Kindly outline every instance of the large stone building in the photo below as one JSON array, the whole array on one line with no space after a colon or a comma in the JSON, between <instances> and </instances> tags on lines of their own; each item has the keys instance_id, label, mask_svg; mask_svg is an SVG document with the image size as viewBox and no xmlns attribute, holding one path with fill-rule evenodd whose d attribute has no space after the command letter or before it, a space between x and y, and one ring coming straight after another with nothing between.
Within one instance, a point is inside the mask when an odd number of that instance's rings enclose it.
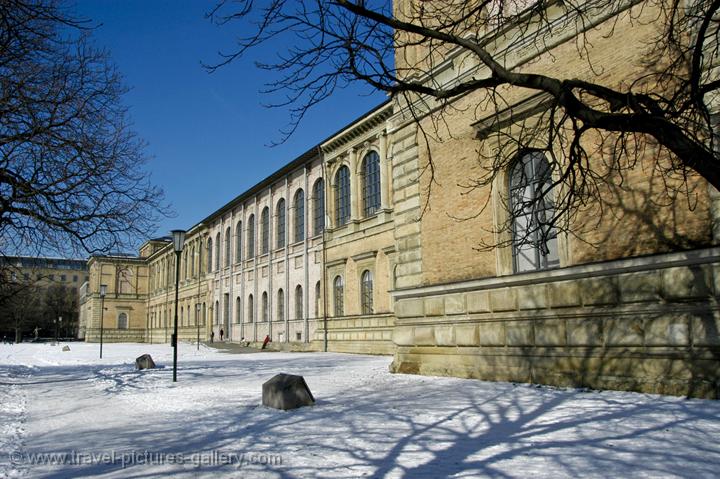
<instances>
[{"instance_id":1,"label":"large stone building","mask_svg":"<svg viewBox=\"0 0 720 479\"><path fill-rule=\"evenodd\" d=\"M614 214L594 215L589 241L566 232L518 245L512 235L519 223L504 232L498 226L519 221L508 214L511 192L532 188L532 181L519 184L514 171L542 171L544 155L533 149L509 152L516 160L489 185L469 190L463 186L478 167L478 153L499 148L488 131L513 135L519 118L531 122L542 112L542 98L509 94L507 111L480 110L476 93L460 97L445 120L456 129L442 141L420 141L419 127L431 128L431 118L411 116L404 98L384 103L322 142L190 228L180 262L178 314L181 340L219 339L221 329L228 340L259 343L268 335L276 348L393 354L393 371L716 397L720 381L720 325L717 299L720 294L720 250L712 224L717 224L716 191L697 178L689 179L694 201L652 202L663 179L649 176L648 159L642 159L627 176L621 193L601 192L600 202ZM104 327L117 339L169 342L174 312L175 256L169 238L143 244L138 258L95 257L90 260L90 278L85 295L84 335L94 341L99 325L99 284L109 285ZM589 78L596 74L578 54L570 31L560 28L544 37L544 49L532 48L506 32L489 32L487 43L502 52L506 65ZM608 12L596 12L587 45L608 82L622 83L633 69L628 49L639 44L652 22L616 22ZM481 67L460 51L450 51L431 73L440 84L473 75ZM404 51L398 62L425 57L421 52ZM437 185L430 187L426 171L431 157ZM639 8L633 18L652 15L629 2L625 8ZM477 244L497 243L498 247L478 250ZM584 227L582 218L571 227Z\"/></svg>"}]
</instances>

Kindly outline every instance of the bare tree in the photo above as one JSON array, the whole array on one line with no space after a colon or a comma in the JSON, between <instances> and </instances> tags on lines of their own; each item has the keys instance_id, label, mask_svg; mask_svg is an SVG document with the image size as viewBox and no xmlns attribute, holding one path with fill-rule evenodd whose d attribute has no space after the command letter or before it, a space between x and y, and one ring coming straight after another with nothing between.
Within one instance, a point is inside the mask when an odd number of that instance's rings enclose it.
<instances>
[{"instance_id":1,"label":"bare tree","mask_svg":"<svg viewBox=\"0 0 720 479\"><path fill-rule=\"evenodd\" d=\"M161 189L152 185L144 168L147 159L143 143L132 130L122 97L126 90L120 75L105 52L91 45L89 23L74 18L59 1L52 0L0 0L0 253L29 255L53 251L61 254L116 251L153 232L158 217L167 213Z\"/></svg>"},{"instance_id":2,"label":"bare tree","mask_svg":"<svg viewBox=\"0 0 720 479\"><path fill-rule=\"evenodd\" d=\"M350 83L363 82L394 97L406 116L417 121L427 145L454 133L447 115L463 108L474 110L482 138L491 137L497 146L480 154L483 173L468 179L467 189L492 186L500 173L511 167L514 156L507 152L529 148L542 150L550 159L548 172L532 198L523 198L508 207L514 217L531 214L534 219L527 232L547 237L558 228L570 231L574 214L594 203L611 185L623 185L624 177L648 156L655 159L656 180L664 183L670 202L682 194L692 203L692 188L698 175L720 190L720 163L715 142L716 108L720 78L717 73L720 0L548 0L419 0L397 1L349 0L289 2L274 0L259 6L251 0L221 1L208 15L218 25L235 25L253 33L239 39L237 46L207 68L211 71L233 62L261 43L271 42L283 48L277 60L258 64L275 75L266 92L280 99L273 104L291 108L290 128L284 133L291 134L307 110ZM602 82L603 67L592 54L594 28L602 24L604 38L613 37L617 25L651 32L625 48L635 53L623 81ZM567 42L574 44L575 58L584 61L590 76L559 76L526 60L551 55L554 47ZM460 105L471 94L474 106ZM431 74L454 68L454 75ZM427 166L433 184L433 158ZM556 208L546 208L550 197ZM525 101L525 111L515 105Z\"/></svg>"}]
</instances>

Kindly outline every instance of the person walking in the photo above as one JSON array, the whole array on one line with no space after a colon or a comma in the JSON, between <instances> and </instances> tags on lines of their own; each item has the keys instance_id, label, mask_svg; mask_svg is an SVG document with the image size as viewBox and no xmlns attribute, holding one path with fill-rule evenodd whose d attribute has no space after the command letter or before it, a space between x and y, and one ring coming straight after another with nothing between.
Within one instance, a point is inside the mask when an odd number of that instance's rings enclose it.
<instances>
[{"instance_id":1,"label":"person walking","mask_svg":"<svg viewBox=\"0 0 720 479\"><path fill-rule=\"evenodd\" d=\"M221 328L220 331L220 339L222 343L224 336L224 329Z\"/></svg>"},{"instance_id":2,"label":"person walking","mask_svg":"<svg viewBox=\"0 0 720 479\"><path fill-rule=\"evenodd\" d=\"M212 344L214 341L214 337L215 335L214 331L215 330L211 331L210 340Z\"/></svg>"}]
</instances>

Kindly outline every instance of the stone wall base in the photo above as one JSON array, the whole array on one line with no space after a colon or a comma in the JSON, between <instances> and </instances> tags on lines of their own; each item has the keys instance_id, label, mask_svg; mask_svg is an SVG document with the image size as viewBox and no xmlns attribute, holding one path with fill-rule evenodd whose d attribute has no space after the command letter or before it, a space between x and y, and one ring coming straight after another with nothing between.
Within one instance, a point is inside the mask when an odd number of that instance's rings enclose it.
<instances>
[{"instance_id":1,"label":"stone wall base","mask_svg":"<svg viewBox=\"0 0 720 479\"><path fill-rule=\"evenodd\" d=\"M563 387L620 390L714 399L720 398L719 364L720 348L709 348L697 351L624 349L582 348L461 348L439 347L412 348L400 347L390 367L392 372L470 378L492 381L503 381L542 384Z\"/></svg>"}]
</instances>

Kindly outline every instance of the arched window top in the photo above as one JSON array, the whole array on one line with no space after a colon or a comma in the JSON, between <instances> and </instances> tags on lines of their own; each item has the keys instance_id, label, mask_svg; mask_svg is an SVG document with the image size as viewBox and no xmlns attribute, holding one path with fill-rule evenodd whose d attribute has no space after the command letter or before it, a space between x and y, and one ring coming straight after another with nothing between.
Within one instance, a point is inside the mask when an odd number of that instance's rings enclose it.
<instances>
[{"instance_id":1,"label":"arched window top","mask_svg":"<svg viewBox=\"0 0 720 479\"><path fill-rule=\"evenodd\" d=\"M320 178L313 184L313 234L317 235L321 234L324 228L325 218L325 207L324 203L325 199L325 193L324 182L322 178Z\"/></svg>"},{"instance_id":2,"label":"arched window top","mask_svg":"<svg viewBox=\"0 0 720 479\"><path fill-rule=\"evenodd\" d=\"M379 210L381 198L380 187L380 158L377 152L371 151L363 157L362 168L362 184L363 206L364 217L368 217L374 214Z\"/></svg>"},{"instance_id":3,"label":"arched window top","mask_svg":"<svg viewBox=\"0 0 720 479\"><path fill-rule=\"evenodd\" d=\"M349 169L345 164L337 170L335 177L335 216L336 226L341 226L347 223L350 219L350 207L351 203L350 192L350 173Z\"/></svg>"},{"instance_id":4,"label":"arched window top","mask_svg":"<svg viewBox=\"0 0 720 479\"><path fill-rule=\"evenodd\" d=\"M554 209L552 190L552 169L543 152L536 150L530 150L520 154L510 170L509 181L510 211L512 218L513 260L515 272L520 272L559 267L559 260L556 231L553 225Z\"/></svg>"},{"instance_id":5,"label":"arched window top","mask_svg":"<svg viewBox=\"0 0 720 479\"><path fill-rule=\"evenodd\" d=\"M267 322L269 319L269 315L268 306L269 308L268 300L268 296L267 292L263 292L262 295L262 318L261 318L263 322Z\"/></svg>"},{"instance_id":6,"label":"arched window top","mask_svg":"<svg viewBox=\"0 0 720 479\"><path fill-rule=\"evenodd\" d=\"M305 240L305 195L303 189L298 189L294 196L294 222L295 226L294 231L294 241L296 242Z\"/></svg>"}]
</instances>

